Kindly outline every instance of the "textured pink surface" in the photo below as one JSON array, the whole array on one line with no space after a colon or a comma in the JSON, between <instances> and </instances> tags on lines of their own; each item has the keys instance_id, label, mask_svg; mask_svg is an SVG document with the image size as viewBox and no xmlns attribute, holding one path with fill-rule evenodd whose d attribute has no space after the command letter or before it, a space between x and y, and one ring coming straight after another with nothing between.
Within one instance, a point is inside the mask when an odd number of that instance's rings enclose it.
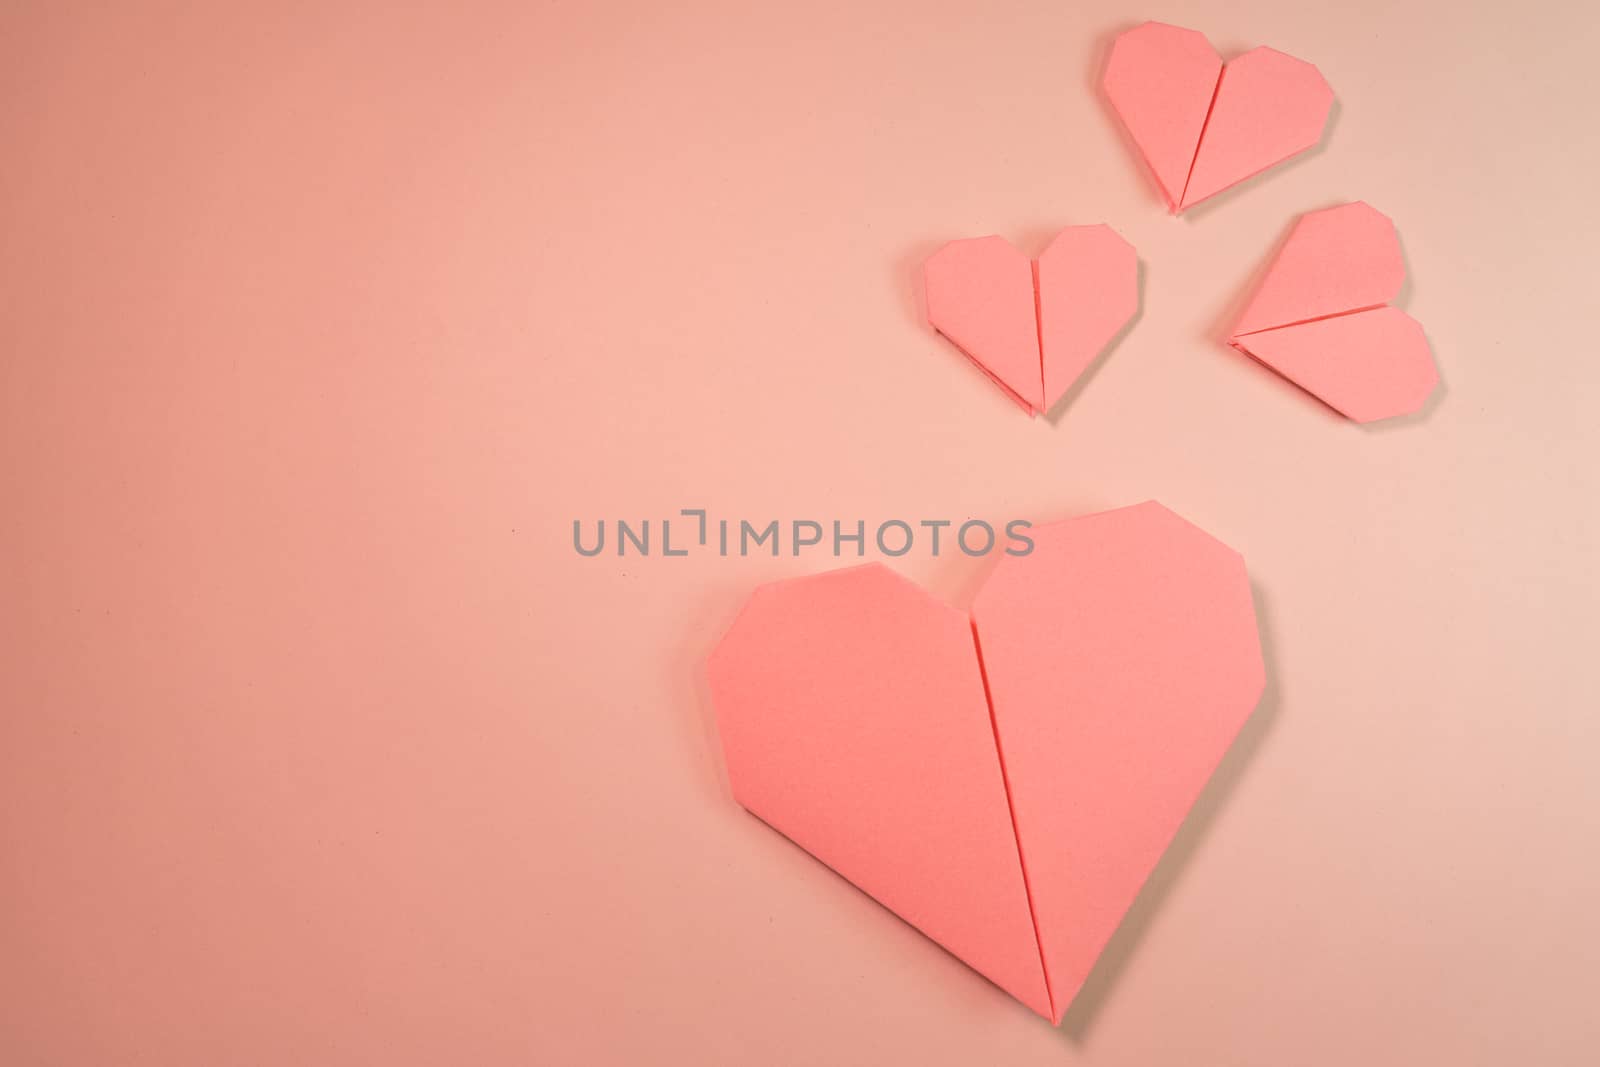
<instances>
[{"instance_id":1,"label":"textured pink surface","mask_svg":"<svg viewBox=\"0 0 1600 1067\"><path fill-rule=\"evenodd\" d=\"M1240 555L1158 504L1149 503L1038 527L1033 554L1003 560L980 589L972 609L1056 1018L1079 992L1097 958L1233 739L1258 703L1265 681L1248 579Z\"/></svg>"},{"instance_id":2,"label":"textured pink surface","mask_svg":"<svg viewBox=\"0 0 1600 1067\"><path fill-rule=\"evenodd\" d=\"M1140 300L1137 251L1106 224L1067 227L1055 235L1036 261L1030 261L1004 238L993 236L952 241L930 256L923 267L929 323L960 347L991 379L1034 415L1053 407L1135 314Z\"/></svg>"},{"instance_id":3,"label":"textured pink surface","mask_svg":"<svg viewBox=\"0 0 1600 1067\"><path fill-rule=\"evenodd\" d=\"M1117 36L1110 49L1101 83L1110 104L1155 177L1172 211L1177 214L1319 143L1333 102L1333 92L1314 65L1267 47L1256 48L1224 63L1201 32L1149 21Z\"/></svg>"},{"instance_id":4,"label":"textured pink surface","mask_svg":"<svg viewBox=\"0 0 1600 1067\"><path fill-rule=\"evenodd\" d=\"M1593 343L1594 5L1208 0L1138 11L1121 2L821 3L798 13L750 3L100 4L11 0L0 25L0 1059L9 1067L104 1065L764 1065L1402 1067L1431 1063L1581 1067L1596 1060L1597 824L1600 376ZM696 506L733 518L1057 519L1155 497L1249 559L1271 682L1266 695L1058 1030L985 981L928 982L948 955L731 802L703 662L754 585L854 563L853 555L578 557L571 520L662 518ZM1399 221L1413 281L1398 305L1425 325L1446 379L1419 417L1357 427L1220 344L1294 218L1359 198ZM1036 250L1063 224L1105 219L1138 249L1148 273L1142 318L1057 419L1026 419L927 326L917 273L941 235L1003 233ZM1320 149L1172 219L1097 88L1111 38L1147 13L1203 28L1226 56L1265 43L1316 61L1340 97ZM891 564L941 600L965 604L983 577L945 536Z\"/></svg>"},{"instance_id":5,"label":"textured pink surface","mask_svg":"<svg viewBox=\"0 0 1600 1067\"><path fill-rule=\"evenodd\" d=\"M1109 51L1102 85L1107 96L1156 179L1172 211L1179 209L1222 68L1222 60L1201 32L1157 22L1147 22L1118 36Z\"/></svg>"},{"instance_id":6,"label":"textured pink surface","mask_svg":"<svg viewBox=\"0 0 1600 1067\"><path fill-rule=\"evenodd\" d=\"M1045 409L1052 408L1134 316L1139 304L1137 251L1107 225L1069 227L1057 234L1035 264Z\"/></svg>"},{"instance_id":7,"label":"textured pink surface","mask_svg":"<svg viewBox=\"0 0 1600 1067\"><path fill-rule=\"evenodd\" d=\"M751 811L1041 1015L1051 1013L970 619L879 564L761 586L752 595L708 662L710 689L734 798Z\"/></svg>"},{"instance_id":8,"label":"textured pink surface","mask_svg":"<svg viewBox=\"0 0 1600 1067\"><path fill-rule=\"evenodd\" d=\"M1314 65L1264 46L1228 61L1221 75L1182 200L1185 210L1248 178L1315 146L1321 139L1333 101L1333 91Z\"/></svg>"},{"instance_id":9,"label":"textured pink surface","mask_svg":"<svg viewBox=\"0 0 1600 1067\"><path fill-rule=\"evenodd\" d=\"M1393 221L1362 201L1304 214L1296 222L1232 332L1236 336L1385 304L1398 297L1405 278L1405 264Z\"/></svg>"},{"instance_id":10,"label":"textured pink surface","mask_svg":"<svg viewBox=\"0 0 1600 1067\"><path fill-rule=\"evenodd\" d=\"M1030 412L1042 411L1044 403L1032 260L1000 236L989 236L951 241L928 258L923 269L929 322L960 348L1003 389Z\"/></svg>"},{"instance_id":11,"label":"textured pink surface","mask_svg":"<svg viewBox=\"0 0 1600 1067\"><path fill-rule=\"evenodd\" d=\"M1398 296L1405 280L1405 266L1394 224L1368 204L1357 202L1306 214L1297 221L1235 329L1229 342L1355 421L1365 423L1414 413L1422 408L1440 380L1431 349L1420 324L1396 308L1375 306Z\"/></svg>"},{"instance_id":12,"label":"textured pink surface","mask_svg":"<svg viewBox=\"0 0 1600 1067\"><path fill-rule=\"evenodd\" d=\"M710 658L707 672L729 776L737 801L1044 1017L1058 1022L1263 690L1263 665L1247 576L1240 556L1158 504L1148 503L1041 527L1027 556L1006 558L979 591L971 620L881 566L860 567L758 587Z\"/></svg>"},{"instance_id":13,"label":"textured pink surface","mask_svg":"<svg viewBox=\"0 0 1600 1067\"><path fill-rule=\"evenodd\" d=\"M1382 307L1279 329L1268 330L1235 339L1233 344L1351 419L1363 423L1414 413L1422 407L1440 380L1422 325L1394 307Z\"/></svg>"}]
</instances>

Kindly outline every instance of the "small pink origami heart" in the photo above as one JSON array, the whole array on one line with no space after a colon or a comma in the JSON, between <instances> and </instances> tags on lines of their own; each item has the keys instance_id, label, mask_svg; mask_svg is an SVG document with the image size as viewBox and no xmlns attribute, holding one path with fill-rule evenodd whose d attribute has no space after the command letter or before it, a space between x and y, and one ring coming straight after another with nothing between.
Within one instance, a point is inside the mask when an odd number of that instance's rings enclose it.
<instances>
[{"instance_id":1,"label":"small pink origami heart","mask_svg":"<svg viewBox=\"0 0 1600 1067\"><path fill-rule=\"evenodd\" d=\"M1402 311L1386 305L1398 295L1405 278L1404 262L1393 221L1361 201L1302 215L1228 340L1231 345L1282 375L1352 420L1366 423L1419 410L1437 385L1438 374L1422 327Z\"/></svg>"},{"instance_id":2,"label":"small pink origami heart","mask_svg":"<svg viewBox=\"0 0 1600 1067\"><path fill-rule=\"evenodd\" d=\"M1149 22L1119 35L1113 45L1102 82L1108 98L1156 178L1170 209L1176 214L1311 147L1321 139L1334 94L1315 66L1270 48L1257 48L1225 64L1201 33L1157 22Z\"/></svg>"},{"instance_id":3,"label":"small pink origami heart","mask_svg":"<svg viewBox=\"0 0 1600 1067\"><path fill-rule=\"evenodd\" d=\"M1145 504L1035 528L1032 554L1003 559L979 591L969 617L876 563L758 587L709 660L709 679L732 788L738 802L1032 1009L1057 1023L1261 694L1264 674L1250 588L1240 556L1157 503Z\"/></svg>"},{"instance_id":4,"label":"small pink origami heart","mask_svg":"<svg viewBox=\"0 0 1600 1067\"><path fill-rule=\"evenodd\" d=\"M1138 267L1135 249L1104 224L1064 228L1034 263L1003 238L995 236L952 241L930 256L924 267L929 324L952 341L1026 410L1040 414L1053 406L1135 314L1138 303Z\"/></svg>"}]
</instances>

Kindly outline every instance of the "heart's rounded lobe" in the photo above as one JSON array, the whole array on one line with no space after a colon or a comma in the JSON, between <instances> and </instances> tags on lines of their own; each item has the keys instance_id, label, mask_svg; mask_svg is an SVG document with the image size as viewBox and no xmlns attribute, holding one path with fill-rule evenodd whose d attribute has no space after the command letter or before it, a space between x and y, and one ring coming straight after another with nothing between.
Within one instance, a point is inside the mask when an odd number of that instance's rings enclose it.
<instances>
[{"instance_id":1,"label":"heart's rounded lobe","mask_svg":"<svg viewBox=\"0 0 1600 1067\"><path fill-rule=\"evenodd\" d=\"M1428 341L1420 324L1397 308L1384 307L1251 334L1234 339L1233 345L1296 384L1353 421L1367 423L1420 411L1437 385L1438 373Z\"/></svg>"},{"instance_id":2,"label":"heart's rounded lobe","mask_svg":"<svg viewBox=\"0 0 1600 1067\"><path fill-rule=\"evenodd\" d=\"M1144 504L1034 528L1032 554L1003 560L980 590L972 611L1056 1020L1060 1018L1258 700L1264 687L1264 671L1249 581L1240 555L1157 503Z\"/></svg>"},{"instance_id":3,"label":"heart's rounded lobe","mask_svg":"<svg viewBox=\"0 0 1600 1067\"><path fill-rule=\"evenodd\" d=\"M1304 214L1295 223L1232 333L1237 336L1386 304L1397 297L1405 280L1405 265L1394 222L1367 203L1358 201Z\"/></svg>"},{"instance_id":4,"label":"heart's rounded lobe","mask_svg":"<svg viewBox=\"0 0 1600 1067\"><path fill-rule=\"evenodd\" d=\"M1158 22L1147 22L1118 36L1111 47L1102 82L1106 95L1155 178L1171 210L1179 210L1223 62L1202 33Z\"/></svg>"},{"instance_id":5,"label":"heart's rounded lobe","mask_svg":"<svg viewBox=\"0 0 1600 1067\"><path fill-rule=\"evenodd\" d=\"M1265 46L1236 57L1224 67L1182 200L1184 210L1291 157L1312 148L1320 141L1332 105L1333 91L1314 65Z\"/></svg>"},{"instance_id":6,"label":"heart's rounded lobe","mask_svg":"<svg viewBox=\"0 0 1600 1067\"><path fill-rule=\"evenodd\" d=\"M1139 306L1138 265L1136 249L1106 224L1068 227L1059 232L1035 264L1045 410L1053 407L1135 315Z\"/></svg>"},{"instance_id":7,"label":"heart's rounded lobe","mask_svg":"<svg viewBox=\"0 0 1600 1067\"><path fill-rule=\"evenodd\" d=\"M741 804L1035 1011L1049 1018L1051 1012L969 618L876 563L760 587L753 595L709 660L709 680L734 795Z\"/></svg>"},{"instance_id":8,"label":"heart's rounded lobe","mask_svg":"<svg viewBox=\"0 0 1600 1067\"><path fill-rule=\"evenodd\" d=\"M1045 409L1032 261L1001 236L991 236L950 241L926 260L924 270L928 321L962 350L1025 409L1036 413Z\"/></svg>"}]
</instances>

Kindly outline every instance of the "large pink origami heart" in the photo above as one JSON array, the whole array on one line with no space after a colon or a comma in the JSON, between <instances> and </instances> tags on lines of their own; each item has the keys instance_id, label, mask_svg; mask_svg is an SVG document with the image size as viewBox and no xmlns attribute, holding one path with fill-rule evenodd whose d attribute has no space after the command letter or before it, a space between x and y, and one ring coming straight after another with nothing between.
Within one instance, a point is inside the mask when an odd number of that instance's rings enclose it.
<instances>
[{"instance_id":1,"label":"large pink origami heart","mask_svg":"<svg viewBox=\"0 0 1600 1067\"><path fill-rule=\"evenodd\" d=\"M1040 414L1054 405L1134 315L1138 304L1138 268L1136 251L1111 228L1103 225L1068 227L1057 234L1036 261L1031 261L1001 236L949 241L924 263L928 318L933 327L950 339L1026 410Z\"/></svg>"},{"instance_id":2,"label":"large pink origami heart","mask_svg":"<svg viewBox=\"0 0 1600 1067\"><path fill-rule=\"evenodd\" d=\"M1405 265L1393 221L1362 201L1304 214L1297 222L1230 337L1228 343L1306 390L1350 419L1363 423L1415 412L1422 407L1438 383L1438 373L1421 325L1389 304L1404 285Z\"/></svg>"},{"instance_id":3,"label":"large pink origami heart","mask_svg":"<svg viewBox=\"0 0 1600 1067\"><path fill-rule=\"evenodd\" d=\"M1149 22L1121 34L1113 44L1102 83L1110 102L1153 173L1171 209L1176 214L1315 145L1320 141L1333 99L1332 90L1313 65L1264 46L1241 55L1226 64L1201 33L1157 22Z\"/></svg>"},{"instance_id":4,"label":"large pink origami heart","mask_svg":"<svg viewBox=\"0 0 1600 1067\"><path fill-rule=\"evenodd\" d=\"M1158 504L1149 503L1036 528L1032 554L1004 559L983 585L968 617L877 564L770 584L757 589L709 660L710 684L734 795L741 804L1038 1013L1058 1022L1218 762L1259 700L1265 676L1248 579L1239 555Z\"/></svg>"}]
</instances>

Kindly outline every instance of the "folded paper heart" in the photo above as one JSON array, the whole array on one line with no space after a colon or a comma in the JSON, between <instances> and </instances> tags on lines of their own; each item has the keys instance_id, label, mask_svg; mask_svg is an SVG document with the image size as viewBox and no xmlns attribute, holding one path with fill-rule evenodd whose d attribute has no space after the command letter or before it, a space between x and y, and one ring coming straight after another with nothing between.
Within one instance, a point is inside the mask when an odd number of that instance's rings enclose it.
<instances>
[{"instance_id":1,"label":"folded paper heart","mask_svg":"<svg viewBox=\"0 0 1600 1067\"><path fill-rule=\"evenodd\" d=\"M969 617L876 563L758 587L709 659L709 681L734 796L742 805L1036 1012L1057 1023L1262 692L1264 673L1248 577L1239 555L1157 503L1144 504L1034 528L1031 554L1004 559L981 587Z\"/></svg>"},{"instance_id":2,"label":"folded paper heart","mask_svg":"<svg viewBox=\"0 0 1600 1067\"><path fill-rule=\"evenodd\" d=\"M1155 177L1171 210L1176 214L1319 143L1333 102L1333 92L1315 66L1270 48L1257 48L1224 64L1205 37L1196 31L1149 21L1118 36L1111 49L1103 79L1105 94Z\"/></svg>"},{"instance_id":3,"label":"folded paper heart","mask_svg":"<svg viewBox=\"0 0 1600 1067\"><path fill-rule=\"evenodd\" d=\"M1138 268L1136 250L1106 225L1068 227L1057 234L1037 260L1032 262L1005 239L997 236L950 241L931 256L923 266L929 323L951 340L1028 412L1041 413L1053 406L1135 314L1138 304Z\"/></svg>"},{"instance_id":4,"label":"folded paper heart","mask_svg":"<svg viewBox=\"0 0 1600 1067\"><path fill-rule=\"evenodd\" d=\"M1421 325L1388 303L1397 297L1406 277L1404 261L1393 221L1362 201L1304 214L1295 225L1228 340L1231 345L1277 372L1352 420L1364 423L1418 411L1434 390L1439 376Z\"/></svg>"}]
</instances>

